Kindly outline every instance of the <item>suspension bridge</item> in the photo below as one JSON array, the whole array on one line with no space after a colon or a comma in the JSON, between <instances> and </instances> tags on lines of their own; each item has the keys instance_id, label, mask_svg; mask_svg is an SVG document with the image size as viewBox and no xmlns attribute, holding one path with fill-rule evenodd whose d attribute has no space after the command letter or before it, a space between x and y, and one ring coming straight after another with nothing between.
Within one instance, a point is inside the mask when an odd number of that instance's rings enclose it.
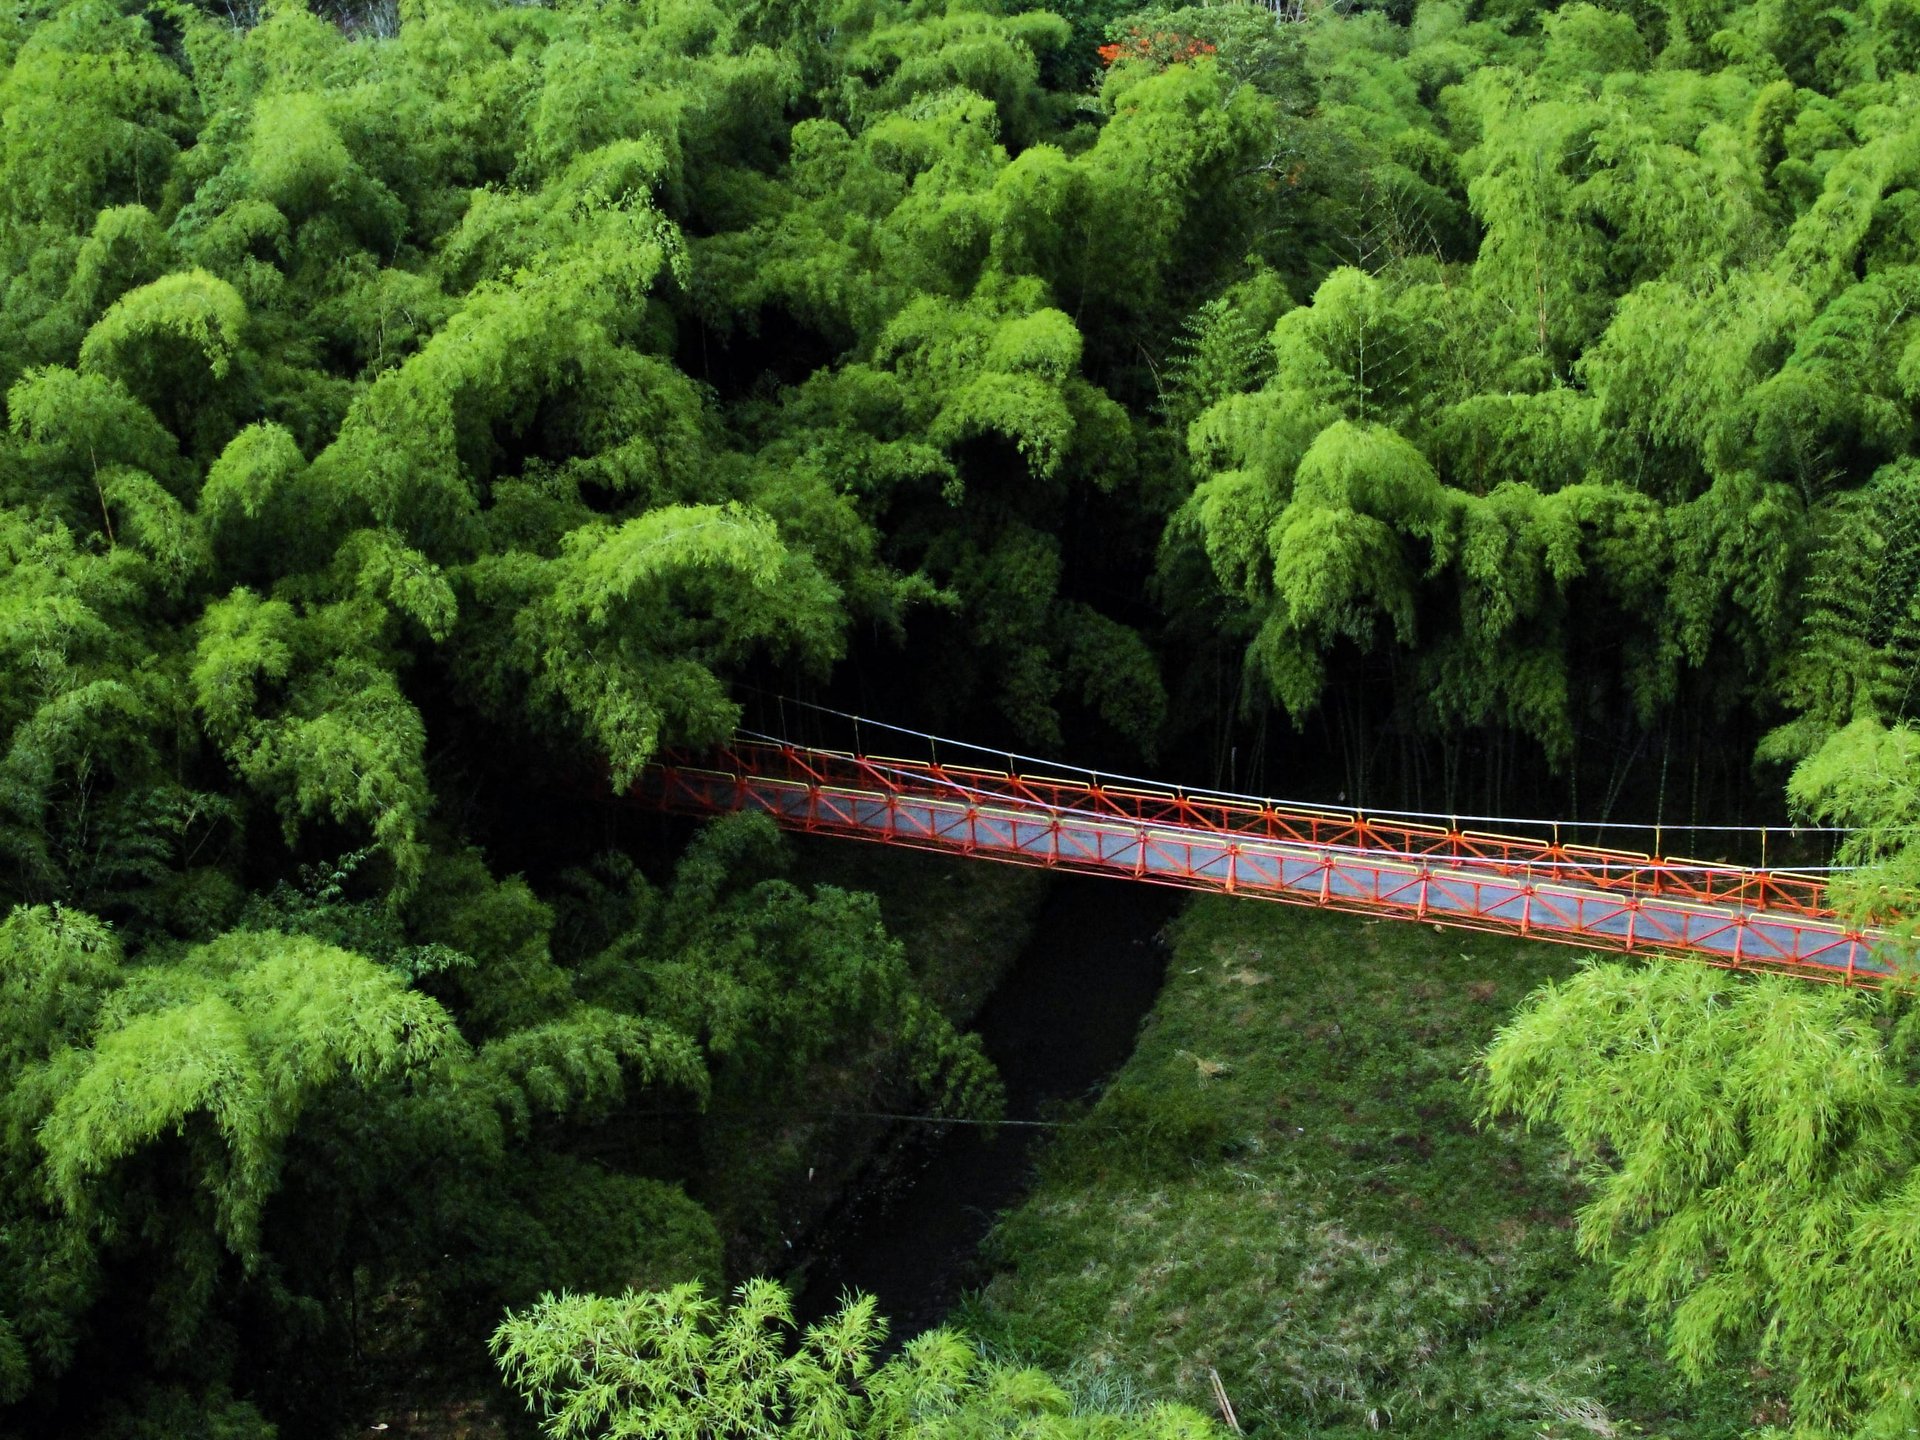
<instances>
[{"instance_id":1,"label":"suspension bridge","mask_svg":"<svg viewBox=\"0 0 1920 1440\"><path fill-rule=\"evenodd\" d=\"M632 797L657 809L689 815L762 812L784 828L994 860L1532 938L1609 951L1677 955L1731 968L1782 971L1829 982L1873 985L1893 972L1875 932L1850 926L1828 905L1823 870L1754 867L1563 843L1558 822L1495 821L1525 834L1475 830L1458 817L1334 808L1164 785L992 752L845 715L853 724L854 750L825 749L746 731L710 755L665 757L641 774ZM869 753L859 738L870 731L886 736L890 747L923 750L908 758Z\"/></svg>"}]
</instances>

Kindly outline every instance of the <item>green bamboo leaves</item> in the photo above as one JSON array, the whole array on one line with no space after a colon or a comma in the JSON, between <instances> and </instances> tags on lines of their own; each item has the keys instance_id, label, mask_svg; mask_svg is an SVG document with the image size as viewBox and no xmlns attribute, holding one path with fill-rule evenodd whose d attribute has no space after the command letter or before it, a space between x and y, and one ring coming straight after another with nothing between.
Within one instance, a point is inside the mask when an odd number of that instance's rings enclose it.
<instances>
[{"instance_id":1,"label":"green bamboo leaves","mask_svg":"<svg viewBox=\"0 0 1920 1440\"><path fill-rule=\"evenodd\" d=\"M933 1329L907 1342L900 1354L882 1362L877 1354L888 1329L870 1296L849 1297L832 1316L798 1329L789 1292L773 1281L750 1280L724 1305L696 1285L610 1296L554 1294L509 1317L493 1335L492 1350L508 1382L542 1418L544 1432L555 1440L631 1437L652 1440L732 1440L776 1436L797 1440L953 1440L969 1436L1203 1440L1218 1433L1208 1418L1185 1406L1162 1402L1134 1415L1087 1413L1047 1373L985 1360L960 1334Z\"/></svg>"},{"instance_id":2,"label":"green bamboo leaves","mask_svg":"<svg viewBox=\"0 0 1920 1440\"><path fill-rule=\"evenodd\" d=\"M263 1210L278 1189L289 1143L313 1104L425 1071L458 1042L447 1013L389 969L313 939L268 932L237 932L157 966L127 966L113 933L89 917L42 906L16 910L0 924L0 1016L10 1038L0 1057L0 1173L7 1185L0 1213L21 1248L11 1260L44 1270L45 1292L19 1289L21 1277L9 1263L0 1281L38 1364L58 1366L106 1252L129 1225L160 1224L173 1235L149 1323L165 1345L186 1345L206 1321L219 1269L229 1256L250 1271L262 1261Z\"/></svg>"},{"instance_id":3,"label":"green bamboo leaves","mask_svg":"<svg viewBox=\"0 0 1920 1440\"><path fill-rule=\"evenodd\" d=\"M616 787L624 788L666 740L712 744L729 733L738 712L710 666L745 658L761 647L819 666L840 653L838 591L805 554L788 549L768 518L737 504L657 508L620 525L586 524L566 535L559 555L549 560L521 554L478 561L465 572L480 608L512 615L509 631L471 650L472 674L495 695L523 692L536 705L565 717L608 761Z\"/></svg>"},{"instance_id":4,"label":"green bamboo leaves","mask_svg":"<svg viewBox=\"0 0 1920 1440\"><path fill-rule=\"evenodd\" d=\"M1598 965L1534 995L1486 1055L1491 1108L1559 1127L1589 1169L1595 1197L1579 1214L1582 1248L1615 1259L1614 1294L1668 1318L1669 1350L1685 1370L1702 1375L1738 1346L1753 1345L1792 1376L1794 1419L1810 1433L1892 1436L1920 1421L1910 1379L1920 1358L1920 1258L1911 1229L1920 1182L1915 1136L1920 1100L1908 1073L1907 1020L1891 1045L1867 1002L1851 992L1826 992L1782 979L1735 980L1695 967Z\"/></svg>"}]
</instances>

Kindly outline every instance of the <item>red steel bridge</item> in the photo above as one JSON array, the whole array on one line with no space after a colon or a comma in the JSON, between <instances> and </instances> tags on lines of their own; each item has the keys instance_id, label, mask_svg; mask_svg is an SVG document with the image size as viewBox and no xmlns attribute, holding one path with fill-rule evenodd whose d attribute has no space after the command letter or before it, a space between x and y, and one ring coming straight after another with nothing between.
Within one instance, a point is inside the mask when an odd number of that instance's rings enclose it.
<instances>
[{"instance_id":1,"label":"red steel bridge","mask_svg":"<svg viewBox=\"0 0 1920 1440\"><path fill-rule=\"evenodd\" d=\"M1839 983L1874 984L1893 970L1876 951L1879 934L1850 927L1827 905L1824 877L1814 871L1754 868L1561 843L1557 824L1530 821L1538 836L1479 833L1455 821L1320 807L1124 781L1008 757L1005 769L940 762L935 741L928 759L899 759L744 736L716 754L662 759L642 774L632 796L656 809L698 815L757 810L786 828L989 859L1529 937L1605 950L1679 955L1726 967L1782 971Z\"/></svg>"}]
</instances>

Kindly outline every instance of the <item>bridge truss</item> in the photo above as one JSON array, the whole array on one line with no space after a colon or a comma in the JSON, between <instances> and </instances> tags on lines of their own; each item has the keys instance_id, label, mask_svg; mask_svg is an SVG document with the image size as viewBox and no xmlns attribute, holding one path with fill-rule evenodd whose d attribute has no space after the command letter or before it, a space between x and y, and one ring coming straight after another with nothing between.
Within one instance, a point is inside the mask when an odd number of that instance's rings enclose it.
<instances>
[{"instance_id":1,"label":"bridge truss","mask_svg":"<svg viewBox=\"0 0 1920 1440\"><path fill-rule=\"evenodd\" d=\"M1817 874L1676 859L1561 843L1555 830L1536 838L1479 833L1452 824L1102 780L953 765L742 739L714 755L670 758L648 768L634 787L633 798L661 810L697 815L760 811L785 828L968 856L1522 936L1602 950L1675 954L1731 968L1774 970L1845 984L1877 984L1892 968L1875 950L1879 935L1848 926L1827 906L1824 880Z\"/></svg>"}]
</instances>

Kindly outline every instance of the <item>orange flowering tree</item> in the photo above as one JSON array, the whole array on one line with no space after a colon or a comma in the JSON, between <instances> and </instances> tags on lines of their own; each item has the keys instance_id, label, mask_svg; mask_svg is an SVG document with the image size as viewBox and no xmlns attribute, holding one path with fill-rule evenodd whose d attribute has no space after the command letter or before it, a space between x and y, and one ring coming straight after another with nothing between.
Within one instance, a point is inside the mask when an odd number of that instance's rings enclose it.
<instances>
[{"instance_id":1,"label":"orange flowering tree","mask_svg":"<svg viewBox=\"0 0 1920 1440\"><path fill-rule=\"evenodd\" d=\"M1126 39L1099 46L1097 52L1104 66L1109 68L1123 60L1143 60L1162 70L1174 64L1194 61L1201 56L1214 54L1217 48L1213 43L1177 31L1167 30L1151 30L1138 26L1129 27Z\"/></svg>"}]
</instances>

